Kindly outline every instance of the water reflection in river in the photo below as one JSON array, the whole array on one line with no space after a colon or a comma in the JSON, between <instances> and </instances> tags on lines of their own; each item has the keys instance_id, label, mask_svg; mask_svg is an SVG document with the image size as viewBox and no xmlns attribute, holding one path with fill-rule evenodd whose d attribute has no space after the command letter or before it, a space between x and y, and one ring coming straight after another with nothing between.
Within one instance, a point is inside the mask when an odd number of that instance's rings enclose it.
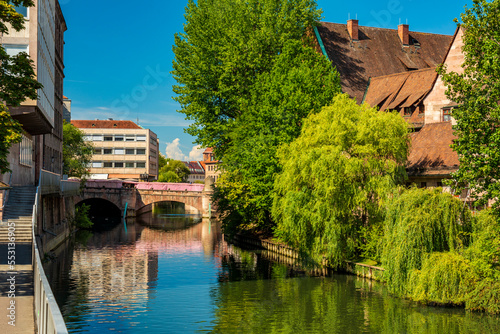
<instances>
[{"instance_id":1,"label":"water reflection in river","mask_svg":"<svg viewBox=\"0 0 500 334\"><path fill-rule=\"evenodd\" d=\"M500 320L496 317L466 313L462 310L425 307L388 296L383 286L351 276L339 275L326 278L311 277L268 259L261 253L242 250L225 242L216 224L190 216L167 217L157 212L126 225L120 224L110 231L94 233L88 232L78 234L76 239L57 250L57 260L46 265L48 276L70 332L77 333L189 333L198 332L231 333L452 333L500 332Z\"/></svg>"}]
</instances>

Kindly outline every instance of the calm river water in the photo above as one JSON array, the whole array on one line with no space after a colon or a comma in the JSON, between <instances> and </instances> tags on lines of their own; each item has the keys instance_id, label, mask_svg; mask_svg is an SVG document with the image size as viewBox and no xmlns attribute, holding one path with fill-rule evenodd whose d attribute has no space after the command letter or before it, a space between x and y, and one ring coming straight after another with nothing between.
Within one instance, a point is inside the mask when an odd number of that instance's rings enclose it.
<instances>
[{"instance_id":1,"label":"calm river water","mask_svg":"<svg viewBox=\"0 0 500 334\"><path fill-rule=\"evenodd\" d=\"M382 285L347 275L334 275L330 277L310 277L304 272L293 270L285 265L271 261L258 251L246 251L226 243L216 224L192 216L170 215L157 206L152 214L138 218L136 222L123 223L108 231L92 232L83 231L56 251L56 259L46 264L45 269L70 333L195 333L199 332L226 333L500 333L500 318L466 312L460 309L427 307L389 296Z\"/></svg>"}]
</instances>

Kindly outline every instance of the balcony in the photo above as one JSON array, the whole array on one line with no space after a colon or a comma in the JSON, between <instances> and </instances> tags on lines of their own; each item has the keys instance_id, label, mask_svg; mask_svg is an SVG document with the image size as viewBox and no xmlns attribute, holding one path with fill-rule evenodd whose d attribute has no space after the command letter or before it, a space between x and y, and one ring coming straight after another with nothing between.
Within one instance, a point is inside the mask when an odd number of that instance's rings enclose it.
<instances>
[{"instance_id":1,"label":"balcony","mask_svg":"<svg viewBox=\"0 0 500 334\"><path fill-rule=\"evenodd\" d=\"M17 107L9 107L9 111L12 117L16 120L20 122L25 130L32 135L38 135L51 133L52 129L52 126L50 122L45 116L41 110L35 105L24 105Z\"/></svg>"}]
</instances>

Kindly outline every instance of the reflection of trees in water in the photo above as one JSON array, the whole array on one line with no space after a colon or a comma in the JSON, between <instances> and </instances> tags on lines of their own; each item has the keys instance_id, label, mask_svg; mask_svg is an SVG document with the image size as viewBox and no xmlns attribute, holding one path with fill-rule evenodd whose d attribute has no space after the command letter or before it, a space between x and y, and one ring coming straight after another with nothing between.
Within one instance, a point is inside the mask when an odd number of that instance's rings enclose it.
<instances>
[{"instance_id":1,"label":"reflection of trees in water","mask_svg":"<svg viewBox=\"0 0 500 334\"><path fill-rule=\"evenodd\" d=\"M137 217L139 223L149 227L165 230L176 230L190 227L202 221L202 215L196 214L186 213L185 204L177 202L162 202L158 203L151 204L151 210Z\"/></svg>"},{"instance_id":2,"label":"reflection of trees in water","mask_svg":"<svg viewBox=\"0 0 500 334\"><path fill-rule=\"evenodd\" d=\"M472 331L477 332L500 332L500 318L468 313L462 310L426 307L388 296L381 285L352 276L338 275L328 278L311 278L307 277L291 279L253 280L234 283L223 283L212 289L212 296L217 308L214 332L263 333L327 333L331 332L360 333L364 332L385 333L464 333Z\"/></svg>"}]
</instances>

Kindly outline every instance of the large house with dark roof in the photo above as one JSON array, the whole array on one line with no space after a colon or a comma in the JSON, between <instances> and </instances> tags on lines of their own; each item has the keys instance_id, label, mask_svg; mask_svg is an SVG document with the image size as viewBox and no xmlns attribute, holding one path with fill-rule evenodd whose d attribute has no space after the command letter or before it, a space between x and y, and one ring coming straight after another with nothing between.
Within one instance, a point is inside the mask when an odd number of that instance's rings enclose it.
<instances>
[{"instance_id":1,"label":"large house with dark roof","mask_svg":"<svg viewBox=\"0 0 500 334\"><path fill-rule=\"evenodd\" d=\"M358 103L362 101L368 84L371 78L401 73L434 68L443 62L453 37L448 35L432 34L409 31L409 25L403 24L399 25L397 29L388 29L360 26L358 20L350 20L345 24L321 22L314 30L317 42L317 49L328 57L340 75L342 91L355 98Z\"/></svg>"},{"instance_id":2,"label":"large house with dark roof","mask_svg":"<svg viewBox=\"0 0 500 334\"><path fill-rule=\"evenodd\" d=\"M382 110L398 110L405 119L414 125L415 132L411 134L412 144L407 166L407 170L411 181L422 187L432 187L443 186L443 179L450 178L450 174L458 169L459 165L458 154L452 150L450 146L455 138L452 127L455 122L451 115L452 108L457 105L445 96L446 87L434 68L420 70L370 78L363 101L373 106L377 106ZM447 48L442 62L447 66L448 71L463 72L462 64L465 57L462 52L463 38L463 29L458 27Z\"/></svg>"}]
</instances>

